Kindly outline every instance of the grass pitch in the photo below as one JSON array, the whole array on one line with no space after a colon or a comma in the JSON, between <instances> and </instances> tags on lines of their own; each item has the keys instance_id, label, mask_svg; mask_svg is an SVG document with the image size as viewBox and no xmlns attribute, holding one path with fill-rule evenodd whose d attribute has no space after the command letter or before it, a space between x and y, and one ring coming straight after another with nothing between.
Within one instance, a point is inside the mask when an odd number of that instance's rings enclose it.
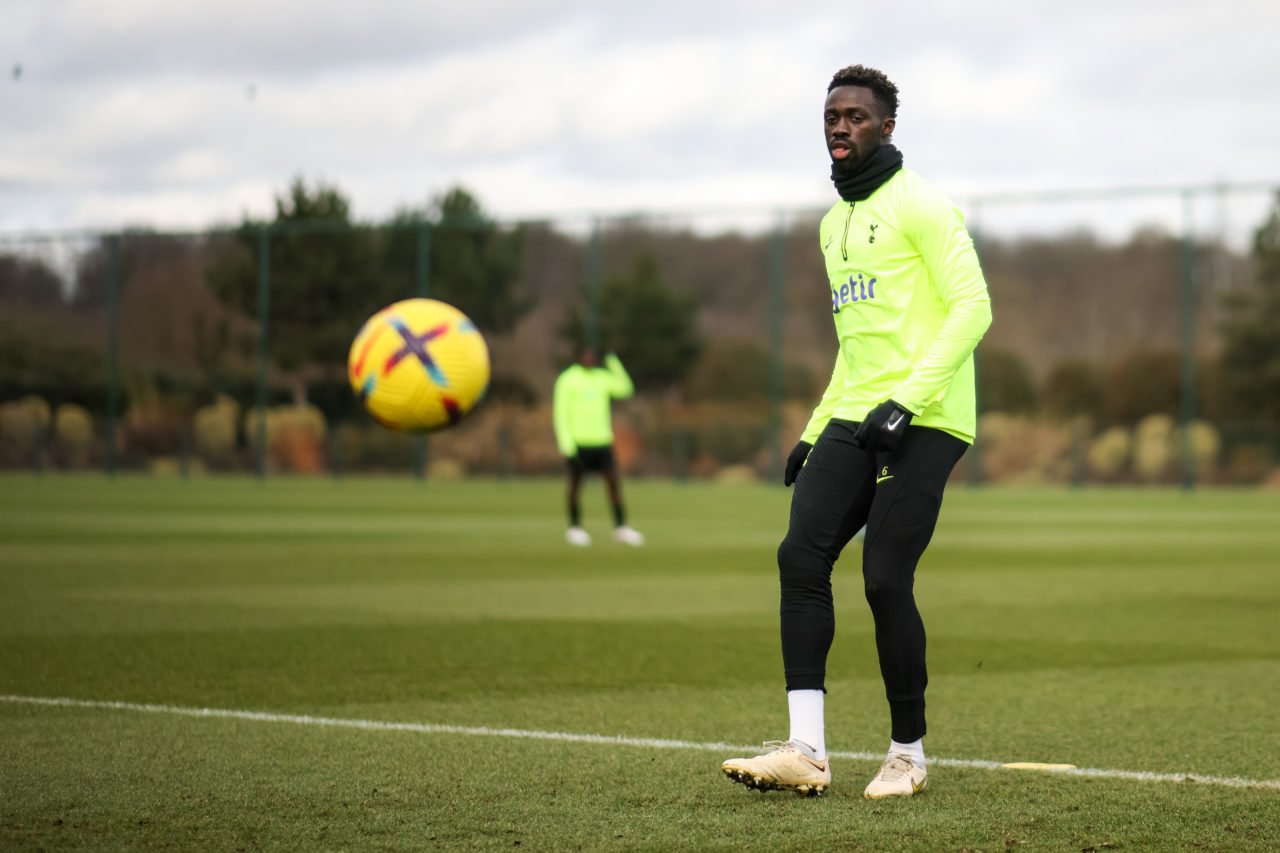
<instances>
[{"instance_id":1,"label":"grass pitch","mask_svg":"<svg viewBox=\"0 0 1280 853\"><path fill-rule=\"evenodd\" d=\"M877 762L838 753L880 754L887 745L887 717L854 548L836 568L838 631L829 666L828 747L835 751L833 791L820 800L751 792L720 777L721 743L744 745L785 736L774 556L790 494L781 488L627 483L631 520L650 540L639 550L610 542L600 485L590 482L585 518L597 544L577 551L562 543L561 483L87 478L0 477L0 748L0 849L650 849L654 850L893 849L1276 849L1280 837L1280 495L1246 492L970 490L953 485L916 584L930 639L930 757L976 761L932 766L929 792L907 801L865 802L860 793ZM992 769L980 762L1061 762L1106 772L1087 777ZM418 724L403 729L317 725L294 717ZM130 707L32 704L40 698L130 703ZM278 716L189 716L199 707ZM567 739L591 734L639 739L631 745Z\"/></svg>"}]
</instances>

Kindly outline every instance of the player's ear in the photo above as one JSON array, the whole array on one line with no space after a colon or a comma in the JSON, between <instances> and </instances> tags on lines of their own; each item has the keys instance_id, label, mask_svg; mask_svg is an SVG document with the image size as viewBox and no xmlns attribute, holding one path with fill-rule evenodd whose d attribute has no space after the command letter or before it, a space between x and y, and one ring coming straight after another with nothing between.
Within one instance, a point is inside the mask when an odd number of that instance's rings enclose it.
<instances>
[{"instance_id":1,"label":"player's ear","mask_svg":"<svg viewBox=\"0 0 1280 853\"><path fill-rule=\"evenodd\" d=\"M896 124L896 119L891 116L885 118L882 123L881 138L882 143L891 141L891 137Z\"/></svg>"}]
</instances>

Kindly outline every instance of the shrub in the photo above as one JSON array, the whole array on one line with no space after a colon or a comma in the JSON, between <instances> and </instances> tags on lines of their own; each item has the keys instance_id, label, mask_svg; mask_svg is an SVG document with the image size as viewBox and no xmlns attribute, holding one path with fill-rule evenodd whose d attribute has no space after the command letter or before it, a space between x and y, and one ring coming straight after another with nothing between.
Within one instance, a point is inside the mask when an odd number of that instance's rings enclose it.
<instances>
[{"instance_id":1,"label":"shrub","mask_svg":"<svg viewBox=\"0 0 1280 853\"><path fill-rule=\"evenodd\" d=\"M194 415L194 433L196 454L206 463L218 468L227 468L233 465L235 458L237 424L240 418L240 405L226 395L219 395L213 403L197 410Z\"/></svg>"},{"instance_id":2,"label":"shrub","mask_svg":"<svg viewBox=\"0 0 1280 853\"><path fill-rule=\"evenodd\" d=\"M76 404L64 403L57 408L54 418L54 433L60 457L65 465L74 468L82 468L88 464L94 439L92 419L84 408Z\"/></svg>"},{"instance_id":3,"label":"shrub","mask_svg":"<svg viewBox=\"0 0 1280 853\"><path fill-rule=\"evenodd\" d=\"M1088 466L1091 472L1105 479L1115 479L1120 477L1127 468L1132 452L1133 441L1130 431L1123 427L1110 427L1091 441L1087 453Z\"/></svg>"},{"instance_id":4,"label":"shrub","mask_svg":"<svg viewBox=\"0 0 1280 853\"><path fill-rule=\"evenodd\" d=\"M1001 413L988 413L980 418L978 433L981 442L980 455L984 479L998 483L1037 483L1049 481L1065 481L1070 475L1071 431L1062 425Z\"/></svg>"},{"instance_id":5,"label":"shrub","mask_svg":"<svg viewBox=\"0 0 1280 853\"><path fill-rule=\"evenodd\" d=\"M1197 420L1192 422L1185 428L1179 428L1174 437L1174 444L1179 454L1190 452L1197 477L1206 477L1216 472L1222 446L1221 437L1216 427L1206 422Z\"/></svg>"},{"instance_id":6,"label":"shrub","mask_svg":"<svg viewBox=\"0 0 1280 853\"><path fill-rule=\"evenodd\" d=\"M265 433L269 464L294 473L317 473L324 470L326 424L323 414L313 406L304 404L272 407L266 411ZM258 409L247 411L243 423L251 448L258 449L260 423Z\"/></svg>"},{"instance_id":7,"label":"shrub","mask_svg":"<svg viewBox=\"0 0 1280 853\"><path fill-rule=\"evenodd\" d=\"M44 399L33 395L27 395L17 400L0 404L0 453L6 461L25 463L33 459L43 446L51 419L50 406Z\"/></svg>"},{"instance_id":8,"label":"shrub","mask_svg":"<svg viewBox=\"0 0 1280 853\"><path fill-rule=\"evenodd\" d=\"M1151 414L1141 419L1134 430L1133 467L1136 475L1144 481L1158 481L1166 476L1176 458L1174 444L1175 423L1171 416L1163 414Z\"/></svg>"}]
</instances>

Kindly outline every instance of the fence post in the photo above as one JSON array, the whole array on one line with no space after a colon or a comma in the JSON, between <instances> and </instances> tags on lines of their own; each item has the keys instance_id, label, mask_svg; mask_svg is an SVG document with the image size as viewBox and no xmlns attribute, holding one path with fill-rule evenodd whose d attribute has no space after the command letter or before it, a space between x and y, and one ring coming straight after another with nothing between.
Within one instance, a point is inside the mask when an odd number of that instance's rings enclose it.
<instances>
[{"instance_id":1,"label":"fence post","mask_svg":"<svg viewBox=\"0 0 1280 853\"><path fill-rule=\"evenodd\" d=\"M589 240L586 262L586 282L588 301L585 332L587 345L598 349L600 342L599 318L601 291L601 230L600 219L592 219L592 228Z\"/></svg>"},{"instance_id":2,"label":"fence post","mask_svg":"<svg viewBox=\"0 0 1280 853\"><path fill-rule=\"evenodd\" d=\"M981 437L975 427L975 439L968 451L965 467L966 482L969 487L976 487L982 484L982 466ZM974 248L981 263L981 202L975 201L972 206L973 210L970 232ZM982 414L978 401L981 397L981 389L979 379L980 344L972 354L974 374L975 402L975 418Z\"/></svg>"},{"instance_id":3,"label":"fence post","mask_svg":"<svg viewBox=\"0 0 1280 853\"><path fill-rule=\"evenodd\" d=\"M107 237L109 262L107 293L107 308L108 338L107 367L108 373L107 394L106 441L104 457L105 473L113 477L117 469L116 442L119 401L119 313L118 309L121 286L121 237L117 233Z\"/></svg>"},{"instance_id":4,"label":"fence post","mask_svg":"<svg viewBox=\"0 0 1280 853\"><path fill-rule=\"evenodd\" d=\"M179 472L181 479L186 480L190 478L191 459L193 450L192 443L191 428L189 422L184 422L179 437Z\"/></svg>"},{"instance_id":5,"label":"fence post","mask_svg":"<svg viewBox=\"0 0 1280 853\"><path fill-rule=\"evenodd\" d=\"M1080 488L1085 484L1088 464L1087 456L1091 427L1091 422L1080 416L1072 419L1071 437L1072 446L1071 453L1071 487Z\"/></svg>"},{"instance_id":6,"label":"fence post","mask_svg":"<svg viewBox=\"0 0 1280 853\"><path fill-rule=\"evenodd\" d=\"M510 424L505 421L499 426L497 433L498 451L498 469L497 473L498 479L504 481L510 479L511 473L511 458L512 432Z\"/></svg>"},{"instance_id":7,"label":"fence post","mask_svg":"<svg viewBox=\"0 0 1280 853\"><path fill-rule=\"evenodd\" d=\"M771 472L781 471L783 467L780 445L782 424L783 380L783 346L786 235L784 214L780 212L776 215L775 226L770 245L769 306L769 330L770 354L768 387L770 404L769 426L767 431L770 450Z\"/></svg>"},{"instance_id":8,"label":"fence post","mask_svg":"<svg viewBox=\"0 0 1280 853\"><path fill-rule=\"evenodd\" d=\"M431 223L424 220L418 224L416 239L415 295L420 298L427 298L430 291L430 273Z\"/></svg>"},{"instance_id":9,"label":"fence post","mask_svg":"<svg viewBox=\"0 0 1280 853\"><path fill-rule=\"evenodd\" d=\"M341 481L344 471L344 448L342 438L342 433L340 429L332 429L329 438L329 446L331 475L337 481Z\"/></svg>"},{"instance_id":10,"label":"fence post","mask_svg":"<svg viewBox=\"0 0 1280 853\"><path fill-rule=\"evenodd\" d=\"M256 403L257 420L256 429L256 452L255 465L258 478L266 478L267 434L266 422L267 402L268 336L270 277L270 225L262 225L259 230L258 285L258 312L259 328L257 354Z\"/></svg>"},{"instance_id":11,"label":"fence post","mask_svg":"<svg viewBox=\"0 0 1280 853\"><path fill-rule=\"evenodd\" d=\"M431 224L425 220L418 224L416 239L416 261L415 294L418 298L428 298L430 291L430 276ZM414 478L420 481L425 481L428 462L428 438L425 433L416 435L413 440L412 466Z\"/></svg>"},{"instance_id":12,"label":"fence post","mask_svg":"<svg viewBox=\"0 0 1280 853\"><path fill-rule=\"evenodd\" d=\"M1194 199L1191 189L1182 191L1182 230L1180 274L1180 300L1182 375L1180 399L1181 443L1181 481L1183 490L1193 490L1196 484L1194 442L1191 429L1195 417L1196 399L1195 318L1197 297L1195 283L1195 249L1193 241L1193 223Z\"/></svg>"},{"instance_id":13,"label":"fence post","mask_svg":"<svg viewBox=\"0 0 1280 853\"><path fill-rule=\"evenodd\" d=\"M690 444L688 430L682 426L673 431L673 466L675 483L687 483L689 479L689 467Z\"/></svg>"},{"instance_id":14,"label":"fence post","mask_svg":"<svg viewBox=\"0 0 1280 853\"><path fill-rule=\"evenodd\" d=\"M42 423L36 422L33 427L33 471L38 476L43 475L46 469L47 461L50 427Z\"/></svg>"}]
</instances>

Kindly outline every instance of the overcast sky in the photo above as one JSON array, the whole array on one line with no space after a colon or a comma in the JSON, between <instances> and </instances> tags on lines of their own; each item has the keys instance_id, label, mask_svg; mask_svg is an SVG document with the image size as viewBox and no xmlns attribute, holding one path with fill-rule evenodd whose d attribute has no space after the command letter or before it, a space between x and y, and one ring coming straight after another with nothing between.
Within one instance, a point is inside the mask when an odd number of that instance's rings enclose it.
<instances>
[{"instance_id":1,"label":"overcast sky","mask_svg":"<svg viewBox=\"0 0 1280 853\"><path fill-rule=\"evenodd\" d=\"M1280 180L1280 4L1277 0L1010 2L988 0L864 3L662 0L621 3L568 0L343 0L0 0L0 231L134 226L192 228L270 213L274 197L295 176L335 183L350 197L357 218L374 221L461 183L500 219L564 213L823 206L834 201L820 122L826 85L837 68L857 62L881 67L902 90L896 141L910 166L961 200L983 193L1052 188Z\"/></svg>"}]
</instances>

